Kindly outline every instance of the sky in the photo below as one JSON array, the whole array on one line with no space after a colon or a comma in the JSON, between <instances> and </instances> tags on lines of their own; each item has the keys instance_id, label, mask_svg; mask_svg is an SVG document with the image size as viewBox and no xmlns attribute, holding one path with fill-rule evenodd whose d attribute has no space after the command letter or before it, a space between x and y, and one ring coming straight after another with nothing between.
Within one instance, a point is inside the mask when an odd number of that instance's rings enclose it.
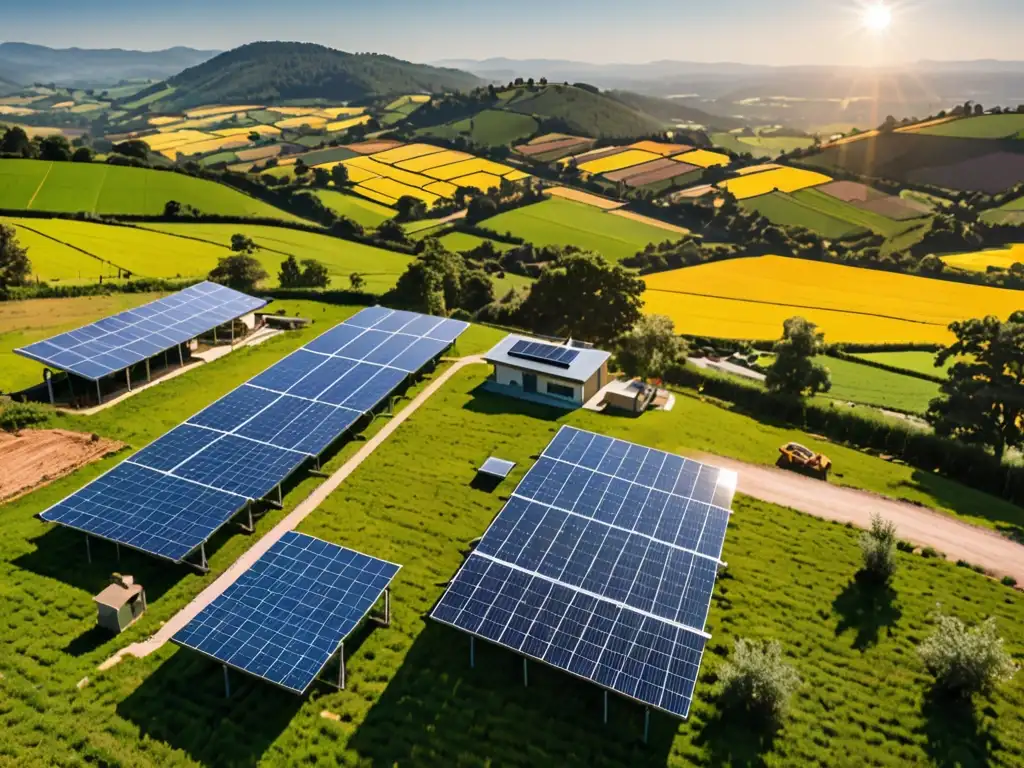
<instances>
[{"instance_id":1,"label":"sky","mask_svg":"<svg viewBox=\"0 0 1024 768\"><path fill-rule=\"evenodd\" d=\"M415 61L501 57L567 59L600 63L637 63L663 59L785 65L814 64L859 65L885 64L919 60L1024 59L1019 33L1024 26L1024 0L888 0L894 20L885 33L863 28L864 7L879 0L610 0L339 0L305 0L295 4L274 0L95 0L49 0L42 5L2 0L1 39L60 47L158 49L181 45L204 49L227 49L256 40L293 40L319 43L350 52L380 52Z\"/></svg>"}]
</instances>

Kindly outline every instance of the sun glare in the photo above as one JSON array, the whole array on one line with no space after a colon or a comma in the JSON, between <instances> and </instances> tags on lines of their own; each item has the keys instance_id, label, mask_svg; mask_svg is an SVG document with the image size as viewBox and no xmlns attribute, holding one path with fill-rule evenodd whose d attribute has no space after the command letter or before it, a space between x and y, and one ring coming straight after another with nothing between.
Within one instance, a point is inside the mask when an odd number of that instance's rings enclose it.
<instances>
[{"instance_id":1,"label":"sun glare","mask_svg":"<svg viewBox=\"0 0 1024 768\"><path fill-rule=\"evenodd\" d=\"M869 29L876 31L884 31L890 26L892 19L892 13L889 7L881 3L877 3L864 9L863 23Z\"/></svg>"}]
</instances>

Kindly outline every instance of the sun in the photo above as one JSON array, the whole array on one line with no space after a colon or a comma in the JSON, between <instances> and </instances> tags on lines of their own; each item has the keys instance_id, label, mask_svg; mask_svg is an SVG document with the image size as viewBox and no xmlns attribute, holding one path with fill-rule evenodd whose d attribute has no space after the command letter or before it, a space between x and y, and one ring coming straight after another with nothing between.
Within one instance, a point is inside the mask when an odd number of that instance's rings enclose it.
<instances>
[{"instance_id":1,"label":"sun","mask_svg":"<svg viewBox=\"0 0 1024 768\"><path fill-rule=\"evenodd\" d=\"M863 22L865 27L871 30L880 32L888 29L892 21L892 13L890 8L882 3L876 3L865 8L863 14Z\"/></svg>"}]
</instances>

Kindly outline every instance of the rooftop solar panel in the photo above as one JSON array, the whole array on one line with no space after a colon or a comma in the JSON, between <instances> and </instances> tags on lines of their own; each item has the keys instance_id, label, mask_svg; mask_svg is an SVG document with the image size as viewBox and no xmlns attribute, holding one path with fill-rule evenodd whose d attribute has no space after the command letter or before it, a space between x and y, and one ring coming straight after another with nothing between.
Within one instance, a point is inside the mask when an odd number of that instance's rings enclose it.
<instances>
[{"instance_id":1,"label":"rooftop solar panel","mask_svg":"<svg viewBox=\"0 0 1024 768\"><path fill-rule=\"evenodd\" d=\"M400 566L290 530L230 586L172 637L172 642L299 694L306 691L341 645L387 589Z\"/></svg>"},{"instance_id":2,"label":"rooftop solar panel","mask_svg":"<svg viewBox=\"0 0 1024 768\"><path fill-rule=\"evenodd\" d=\"M550 365L561 368L568 369L570 365L579 355L579 351L572 348L526 340L519 340L508 351L509 356L516 357Z\"/></svg>"},{"instance_id":3,"label":"rooftop solar panel","mask_svg":"<svg viewBox=\"0 0 1024 768\"><path fill-rule=\"evenodd\" d=\"M506 478L515 466L515 462L505 460L495 457L489 457L479 469L480 473L491 475L495 477Z\"/></svg>"},{"instance_id":4,"label":"rooftop solar panel","mask_svg":"<svg viewBox=\"0 0 1024 768\"><path fill-rule=\"evenodd\" d=\"M503 507L431 613L433 618L561 669L651 706L685 718L688 714L707 634L704 630L735 489L735 474L661 451L569 427L562 427Z\"/></svg>"},{"instance_id":5,"label":"rooftop solar panel","mask_svg":"<svg viewBox=\"0 0 1024 768\"><path fill-rule=\"evenodd\" d=\"M202 282L164 298L15 350L19 354L45 364L94 380L133 365L221 325L265 306L267 302L211 282Z\"/></svg>"},{"instance_id":6,"label":"rooftop solar panel","mask_svg":"<svg viewBox=\"0 0 1024 768\"><path fill-rule=\"evenodd\" d=\"M211 404L119 465L116 478L156 475L173 490L165 505L163 497L152 497L141 484L126 481L111 488L97 480L40 514L41 518L180 562L249 501L265 497L307 459L317 456L365 414L375 409L404 380L446 349L451 343L405 332L434 333L455 339L469 325L463 322L376 307L362 310ZM164 530L187 510L192 534L179 536L180 547L163 542ZM97 495L106 493L119 501L115 504L96 503ZM212 491L223 494L214 505L201 502ZM161 517L155 522L148 505L154 505ZM152 526L155 532L152 537L143 536ZM380 327L399 328L386 332Z\"/></svg>"}]
</instances>

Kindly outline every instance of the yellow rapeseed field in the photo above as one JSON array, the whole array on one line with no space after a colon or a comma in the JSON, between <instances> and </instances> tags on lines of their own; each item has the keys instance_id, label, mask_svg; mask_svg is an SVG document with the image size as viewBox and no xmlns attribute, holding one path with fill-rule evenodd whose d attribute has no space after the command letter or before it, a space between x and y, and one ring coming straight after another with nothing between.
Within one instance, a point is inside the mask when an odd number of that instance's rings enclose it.
<instances>
[{"instance_id":1,"label":"yellow rapeseed field","mask_svg":"<svg viewBox=\"0 0 1024 768\"><path fill-rule=\"evenodd\" d=\"M361 156L343 161L347 168L356 167L371 172L377 176L391 179L413 187L421 188L432 182L435 179L422 175L408 172L390 165L379 162L370 157Z\"/></svg>"},{"instance_id":2,"label":"yellow rapeseed field","mask_svg":"<svg viewBox=\"0 0 1024 768\"><path fill-rule=\"evenodd\" d=\"M548 187L545 191L546 194L586 204L605 210L611 210L623 207L625 203L598 196L593 194L576 189L558 186Z\"/></svg>"},{"instance_id":3,"label":"yellow rapeseed field","mask_svg":"<svg viewBox=\"0 0 1024 768\"><path fill-rule=\"evenodd\" d=\"M252 133L256 133L261 136L278 136L281 132L279 129L270 125L251 125L253 126L236 127L213 130L212 133L218 136L247 136Z\"/></svg>"},{"instance_id":4,"label":"yellow rapeseed field","mask_svg":"<svg viewBox=\"0 0 1024 768\"><path fill-rule=\"evenodd\" d=\"M360 186L387 196L392 197L396 200L401 197L406 195L418 198L424 201L428 206L438 199L436 195L418 188L404 184L389 178L377 178L365 181Z\"/></svg>"},{"instance_id":5,"label":"yellow rapeseed field","mask_svg":"<svg viewBox=\"0 0 1024 768\"><path fill-rule=\"evenodd\" d=\"M393 206L397 202L396 198L383 194L367 188L362 185L358 185L353 188L353 191L369 199L389 206Z\"/></svg>"},{"instance_id":6,"label":"yellow rapeseed field","mask_svg":"<svg viewBox=\"0 0 1024 768\"><path fill-rule=\"evenodd\" d=\"M771 163L765 163L763 164L751 166L735 170L740 175L747 175L755 173L759 173L765 171L780 168L779 164Z\"/></svg>"},{"instance_id":7,"label":"yellow rapeseed field","mask_svg":"<svg viewBox=\"0 0 1024 768\"><path fill-rule=\"evenodd\" d=\"M374 159L382 163L392 164L424 155L441 152L444 148L422 143L411 143L413 144L402 145L373 155Z\"/></svg>"},{"instance_id":8,"label":"yellow rapeseed field","mask_svg":"<svg viewBox=\"0 0 1024 768\"><path fill-rule=\"evenodd\" d=\"M337 121L328 122L325 127L327 131L343 131L355 126L364 124L368 122L372 119L370 115L359 115L361 116L352 117Z\"/></svg>"},{"instance_id":9,"label":"yellow rapeseed field","mask_svg":"<svg viewBox=\"0 0 1024 768\"><path fill-rule=\"evenodd\" d=\"M436 181L427 185L423 189L428 192L430 192L445 198L451 198L457 192L457 187L453 184L443 181Z\"/></svg>"},{"instance_id":10,"label":"yellow rapeseed field","mask_svg":"<svg viewBox=\"0 0 1024 768\"><path fill-rule=\"evenodd\" d=\"M504 174L503 178L504 178L510 181L518 181L530 178L530 175L522 171L518 170L514 170L509 173Z\"/></svg>"},{"instance_id":11,"label":"yellow rapeseed field","mask_svg":"<svg viewBox=\"0 0 1024 768\"><path fill-rule=\"evenodd\" d=\"M774 191L790 192L830 182L833 178L820 173L794 168L784 167L752 174L724 181L719 186L729 189L738 199L746 199L770 193Z\"/></svg>"},{"instance_id":12,"label":"yellow rapeseed field","mask_svg":"<svg viewBox=\"0 0 1024 768\"><path fill-rule=\"evenodd\" d=\"M250 142L246 136L216 136L207 140L178 145L164 149L160 153L172 160L179 154L188 155L203 154L221 150L248 146Z\"/></svg>"},{"instance_id":13,"label":"yellow rapeseed field","mask_svg":"<svg viewBox=\"0 0 1024 768\"><path fill-rule=\"evenodd\" d=\"M261 109L263 105L221 105L217 106L204 107L188 111L186 114L188 118L200 118L215 115L221 115L227 113Z\"/></svg>"},{"instance_id":14,"label":"yellow rapeseed field","mask_svg":"<svg viewBox=\"0 0 1024 768\"><path fill-rule=\"evenodd\" d=\"M492 188L496 188L500 187L501 177L489 173L481 172L474 173L454 179L450 182L457 187L475 188L485 192Z\"/></svg>"},{"instance_id":15,"label":"yellow rapeseed field","mask_svg":"<svg viewBox=\"0 0 1024 768\"><path fill-rule=\"evenodd\" d=\"M780 337L784 320L797 314L819 324L828 341L851 343L917 342L948 343L953 337L946 328L951 321L993 314L1005 319L1010 313L1024 307L1024 296L1017 291L777 256L764 256L717 262L645 276L646 290L644 294L645 312L671 316L678 332L709 337L745 339L772 339Z\"/></svg>"},{"instance_id":16,"label":"yellow rapeseed field","mask_svg":"<svg viewBox=\"0 0 1024 768\"><path fill-rule=\"evenodd\" d=\"M613 155L582 163L578 165L579 170L586 173L595 174L610 172L660 159L661 155L637 149L628 149L622 152Z\"/></svg>"},{"instance_id":17,"label":"yellow rapeseed field","mask_svg":"<svg viewBox=\"0 0 1024 768\"><path fill-rule=\"evenodd\" d=\"M1003 249L995 249L949 255L940 258L948 266L966 270L985 272L990 266L1008 270L1015 263L1024 263L1024 244L1015 244Z\"/></svg>"},{"instance_id":18,"label":"yellow rapeseed field","mask_svg":"<svg viewBox=\"0 0 1024 768\"><path fill-rule=\"evenodd\" d=\"M426 175L437 179L446 181L479 172L489 173L498 176L502 176L515 170L511 167L481 158L473 158L465 161L453 163L425 171Z\"/></svg>"},{"instance_id":19,"label":"yellow rapeseed field","mask_svg":"<svg viewBox=\"0 0 1024 768\"><path fill-rule=\"evenodd\" d=\"M195 130L184 130L167 133L162 133L141 138L153 151L160 151L195 142L217 138L217 137L211 134Z\"/></svg>"},{"instance_id":20,"label":"yellow rapeseed field","mask_svg":"<svg viewBox=\"0 0 1024 768\"><path fill-rule=\"evenodd\" d=\"M342 161L337 161L319 165L314 167L323 168L329 170L338 164L345 164L349 179L353 182L359 184L367 180L380 177L377 174L370 170L351 165Z\"/></svg>"},{"instance_id":21,"label":"yellow rapeseed field","mask_svg":"<svg viewBox=\"0 0 1024 768\"><path fill-rule=\"evenodd\" d=\"M296 107L274 106L267 109L283 115L292 116L304 116L313 115L327 117L321 113L321 109L314 107Z\"/></svg>"},{"instance_id":22,"label":"yellow rapeseed field","mask_svg":"<svg viewBox=\"0 0 1024 768\"><path fill-rule=\"evenodd\" d=\"M332 118L336 118L343 115L346 116L354 116L363 114L365 111L365 107L349 107L344 106L340 107L334 107L324 108L319 111L326 116Z\"/></svg>"},{"instance_id":23,"label":"yellow rapeseed field","mask_svg":"<svg viewBox=\"0 0 1024 768\"><path fill-rule=\"evenodd\" d=\"M154 126L162 126L171 125L182 121L182 118L178 116L158 116L147 119L148 124Z\"/></svg>"},{"instance_id":24,"label":"yellow rapeseed field","mask_svg":"<svg viewBox=\"0 0 1024 768\"><path fill-rule=\"evenodd\" d=\"M205 128L214 125L220 124L231 118L232 114L223 114L200 118L183 120L178 122L166 124L162 126L158 126L158 130L162 132L168 132L192 129L192 130Z\"/></svg>"},{"instance_id":25,"label":"yellow rapeseed field","mask_svg":"<svg viewBox=\"0 0 1024 768\"><path fill-rule=\"evenodd\" d=\"M306 126L316 129L324 127L328 121L327 117L306 115L288 118L277 122L273 125L281 129L296 128Z\"/></svg>"},{"instance_id":26,"label":"yellow rapeseed field","mask_svg":"<svg viewBox=\"0 0 1024 768\"><path fill-rule=\"evenodd\" d=\"M698 149L693 151L674 156L673 159L703 168L728 165L730 161L729 157L723 154L702 149Z\"/></svg>"},{"instance_id":27,"label":"yellow rapeseed field","mask_svg":"<svg viewBox=\"0 0 1024 768\"><path fill-rule=\"evenodd\" d=\"M422 172L429 169L452 163L458 162L472 158L473 156L464 152L453 150L436 151L394 163L396 167L412 172Z\"/></svg>"}]
</instances>

